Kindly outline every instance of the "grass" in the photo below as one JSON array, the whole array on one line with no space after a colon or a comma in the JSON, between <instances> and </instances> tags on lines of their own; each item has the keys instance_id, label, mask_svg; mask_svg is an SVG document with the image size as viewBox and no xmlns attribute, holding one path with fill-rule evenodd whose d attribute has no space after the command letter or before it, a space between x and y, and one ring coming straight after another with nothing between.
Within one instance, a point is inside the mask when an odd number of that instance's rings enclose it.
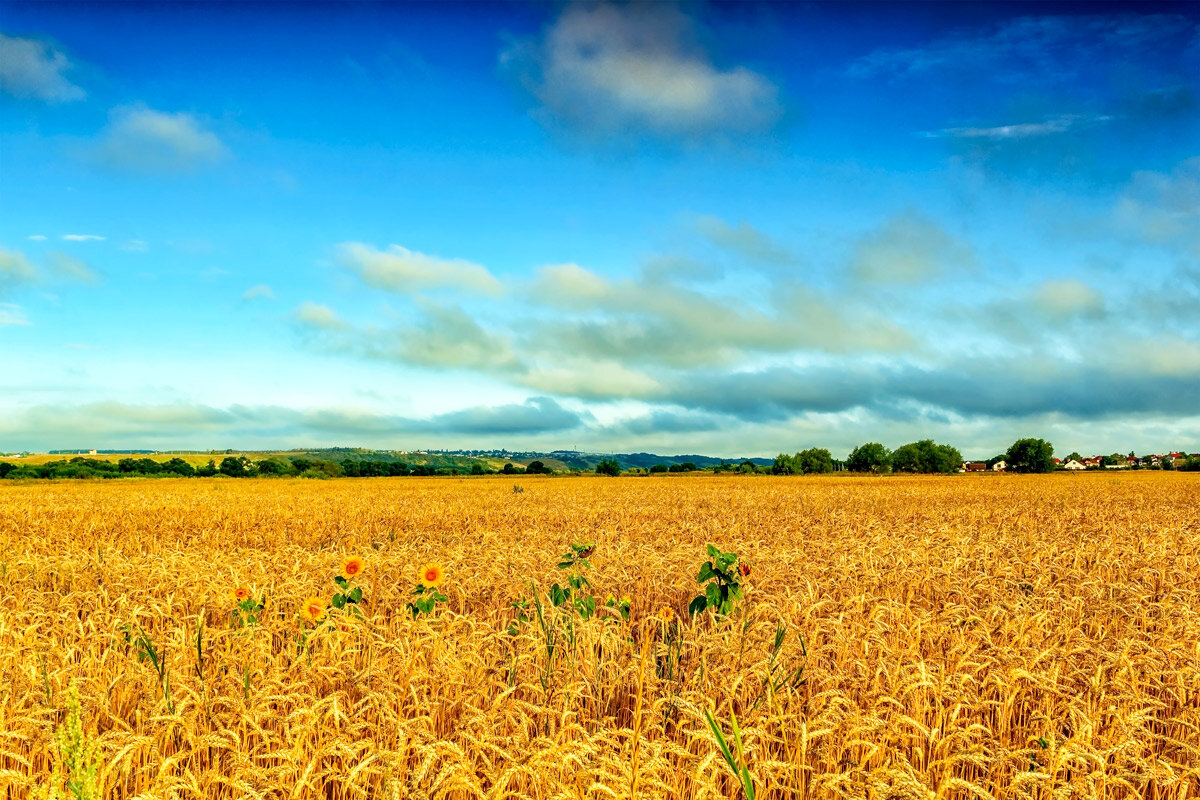
<instances>
[{"instance_id":1,"label":"grass","mask_svg":"<svg viewBox=\"0 0 1200 800\"><path fill-rule=\"evenodd\" d=\"M105 797L302 798L734 798L1172 798L1200 797L1200 559L1200 475L1132 472L1114 486L1105 475L896 479L729 477L528 481L519 495L506 478L86 482L0 486L0 798L25 798L49 778L72 684L78 687L80 736L93 743ZM556 565L571 542L595 542L587 575L596 597L631 597L630 619L598 605L592 619L580 619L571 605L542 607L543 621L515 626L512 602L563 579ZM686 614L709 543L753 563L744 605L727 620ZM316 627L297 616L305 597L328 595L347 555L363 556L360 611ZM444 603L416 620L406 608L422 565L433 560L445 566ZM271 599L255 625L232 624L235 586Z\"/></svg>"}]
</instances>

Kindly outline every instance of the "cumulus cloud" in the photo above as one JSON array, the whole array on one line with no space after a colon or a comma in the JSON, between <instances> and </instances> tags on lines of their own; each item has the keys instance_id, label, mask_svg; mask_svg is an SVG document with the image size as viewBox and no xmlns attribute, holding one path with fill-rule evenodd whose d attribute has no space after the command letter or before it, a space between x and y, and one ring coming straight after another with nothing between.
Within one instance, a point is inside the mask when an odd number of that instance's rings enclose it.
<instances>
[{"instance_id":1,"label":"cumulus cloud","mask_svg":"<svg viewBox=\"0 0 1200 800\"><path fill-rule=\"evenodd\" d=\"M44 235L38 234L33 234L35 235L30 235L26 238L31 241L44 241L48 238Z\"/></svg>"},{"instance_id":2,"label":"cumulus cloud","mask_svg":"<svg viewBox=\"0 0 1200 800\"><path fill-rule=\"evenodd\" d=\"M441 414L429 419L427 430L450 433L490 435L514 435L555 431L567 431L578 427L584 422L580 414L564 408L556 401L547 397L533 397L522 403L488 407L475 407Z\"/></svg>"},{"instance_id":3,"label":"cumulus cloud","mask_svg":"<svg viewBox=\"0 0 1200 800\"><path fill-rule=\"evenodd\" d=\"M4 295L7 291L21 285L34 282L38 276L37 272L22 252L14 250L8 250L0 247L0 296Z\"/></svg>"},{"instance_id":4,"label":"cumulus cloud","mask_svg":"<svg viewBox=\"0 0 1200 800\"><path fill-rule=\"evenodd\" d=\"M274 299L275 295L271 287L265 284L260 284L247 289L242 296L243 300L248 301L259 299Z\"/></svg>"},{"instance_id":5,"label":"cumulus cloud","mask_svg":"<svg viewBox=\"0 0 1200 800\"><path fill-rule=\"evenodd\" d=\"M54 252L48 255L48 262L53 273L58 276L70 281L93 285L99 283L99 275L83 261L79 259L62 252Z\"/></svg>"},{"instance_id":6,"label":"cumulus cloud","mask_svg":"<svg viewBox=\"0 0 1200 800\"><path fill-rule=\"evenodd\" d=\"M1154 243L1161 244L1182 243L1194 258L1200 258L1200 157L1186 160L1169 173L1146 171L1136 172L1120 199L1115 212L1116 221L1125 230Z\"/></svg>"},{"instance_id":7,"label":"cumulus cloud","mask_svg":"<svg viewBox=\"0 0 1200 800\"><path fill-rule=\"evenodd\" d=\"M795 257L785 248L761 231L744 221L740 221L735 225L731 225L717 217L705 215L698 218L696 222L698 231L711 242L750 262L759 262L769 264L788 264L795 261Z\"/></svg>"},{"instance_id":8,"label":"cumulus cloud","mask_svg":"<svg viewBox=\"0 0 1200 800\"><path fill-rule=\"evenodd\" d=\"M1057 279L1043 282L1033 290L1031 297L1033 304L1040 312L1049 316L1070 317L1078 316L1097 317L1103 315L1105 308L1104 296L1092 287L1077 279Z\"/></svg>"},{"instance_id":9,"label":"cumulus cloud","mask_svg":"<svg viewBox=\"0 0 1200 800\"><path fill-rule=\"evenodd\" d=\"M66 76L73 66L68 57L54 45L37 39L14 37L0 33L0 90L20 98L29 98L54 103L81 99L86 96L84 90L72 83Z\"/></svg>"},{"instance_id":10,"label":"cumulus cloud","mask_svg":"<svg viewBox=\"0 0 1200 800\"><path fill-rule=\"evenodd\" d=\"M349 328L349 324L328 306L306 301L292 312L293 319L302 325L306 327L323 331L340 331Z\"/></svg>"},{"instance_id":11,"label":"cumulus cloud","mask_svg":"<svg viewBox=\"0 0 1200 800\"><path fill-rule=\"evenodd\" d=\"M534 397L522 403L471 407L423 418L389 415L368 409L339 407L302 409L267 405L233 405L225 408L196 404L133 404L105 401L76 405L36 405L0 415L0 434L11 447L38 449L78 446L100 442L108 446L195 446L200 447L250 445L292 447L298 440L344 445L349 437L365 437L376 443L382 437L390 437L399 446L406 444L400 437L434 434L478 437L524 435L575 430L591 416L571 411L550 398ZM54 441L46 441L47 432L53 432Z\"/></svg>"},{"instance_id":12,"label":"cumulus cloud","mask_svg":"<svg viewBox=\"0 0 1200 800\"><path fill-rule=\"evenodd\" d=\"M0 327L9 326L27 326L31 324L24 315L21 308L17 305L6 303L0 303Z\"/></svg>"},{"instance_id":13,"label":"cumulus cloud","mask_svg":"<svg viewBox=\"0 0 1200 800\"><path fill-rule=\"evenodd\" d=\"M641 133L665 137L697 138L715 134L759 132L772 127L781 114L777 88L768 78L743 66L719 67L697 44L693 21L674 7L647 4L619 5L570 5L539 39L517 42L501 54L501 63L541 105L537 116L543 121L595 138Z\"/></svg>"},{"instance_id":14,"label":"cumulus cloud","mask_svg":"<svg viewBox=\"0 0 1200 800\"><path fill-rule=\"evenodd\" d=\"M78 242L105 241L106 237L105 236L90 234L65 234L61 237L63 241Z\"/></svg>"},{"instance_id":15,"label":"cumulus cloud","mask_svg":"<svg viewBox=\"0 0 1200 800\"><path fill-rule=\"evenodd\" d=\"M460 308L427 302L420 305L421 314L414 323L392 331L378 332L368 330L363 334L362 345L368 354L419 366L439 368L471 368L487 373L507 372L520 369L520 364L507 335L486 330L474 317Z\"/></svg>"},{"instance_id":16,"label":"cumulus cloud","mask_svg":"<svg viewBox=\"0 0 1200 800\"><path fill-rule=\"evenodd\" d=\"M229 151L225 144L194 115L182 112L170 113L139 106L127 106L112 110L109 121L88 153L92 159L109 168L123 171L172 174L187 172L218 163L228 157Z\"/></svg>"},{"instance_id":17,"label":"cumulus cloud","mask_svg":"<svg viewBox=\"0 0 1200 800\"><path fill-rule=\"evenodd\" d=\"M416 252L394 244L384 251L356 242L348 242L338 246L338 260L346 267L354 272L368 285L391 291L409 293L424 289L449 288L470 291L493 296L501 294L504 286L484 267L462 259L445 259Z\"/></svg>"},{"instance_id":18,"label":"cumulus cloud","mask_svg":"<svg viewBox=\"0 0 1200 800\"><path fill-rule=\"evenodd\" d=\"M890 220L879 229L863 237L856 246L851 263L851 273L857 280L868 283L918 284L951 273L961 272L976 265L974 253L967 243L953 236L932 220L912 210Z\"/></svg>"}]
</instances>

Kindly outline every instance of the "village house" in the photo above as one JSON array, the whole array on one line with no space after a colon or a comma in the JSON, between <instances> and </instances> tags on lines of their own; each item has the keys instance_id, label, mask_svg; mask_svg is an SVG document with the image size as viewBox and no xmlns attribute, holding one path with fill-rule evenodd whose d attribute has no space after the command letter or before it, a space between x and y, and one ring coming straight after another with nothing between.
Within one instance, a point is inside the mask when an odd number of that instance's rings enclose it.
<instances>
[{"instance_id":1,"label":"village house","mask_svg":"<svg viewBox=\"0 0 1200 800\"><path fill-rule=\"evenodd\" d=\"M1065 469L1075 471L1084 470L1087 468L1081 463L1075 459L1071 459L1061 466Z\"/></svg>"}]
</instances>

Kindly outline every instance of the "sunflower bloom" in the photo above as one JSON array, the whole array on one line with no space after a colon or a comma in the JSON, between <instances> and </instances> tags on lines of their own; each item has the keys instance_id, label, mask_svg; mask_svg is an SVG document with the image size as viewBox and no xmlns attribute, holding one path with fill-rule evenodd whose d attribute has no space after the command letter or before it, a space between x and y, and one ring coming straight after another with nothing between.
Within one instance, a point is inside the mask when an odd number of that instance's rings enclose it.
<instances>
[{"instance_id":1,"label":"sunflower bloom","mask_svg":"<svg viewBox=\"0 0 1200 800\"><path fill-rule=\"evenodd\" d=\"M301 607L301 613L308 621L315 621L326 611L327 603L325 599L317 596L313 596L305 599Z\"/></svg>"},{"instance_id":2,"label":"sunflower bloom","mask_svg":"<svg viewBox=\"0 0 1200 800\"><path fill-rule=\"evenodd\" d=\"M675 615L673 609L669 606L665 606L660 609L659 615L662 620L669 622L673 620Z\"/></svg>"},{"instance_id":3,"label":"sunflower bloom","mask_svg":"<svg viewBox=\"0 0 1200 800\"><path fill-rule=\"evenodd\" d=\"M230 592L230 596L237 604L251 598L251 593L249 589L245 587L237 587Z\"/></svg>"},{"instance_id":4,"label":"sunflower bloom","mask_svg":"<svg viewBox=\"0 0 1200 800\"><path fill-rule=\"evenodd\" d=\"M361 573L365 567L365 562L362 558L355 556L344 558L342 566L342 572L345 577L352 578Z\"/></svg>"},{"instance_id":5,"label":"sunflower bloom","mask_svg":"<svg viewBox=\"0 0 1200 800\"><path fill-rule=\"evenodd\" d=\"M739 563L738 570L739 574L743 577L748 577L751 573L751 566L745 562Z\"/></svg>"},{"instance_id":6,"label":"sunflower bloom","mask_svg":"<svg viewBox=\"0 0 1200 800\"><path fill-rule=\"evenodd\" d=\"M421 567L420 579L423 586L428 589L436 588L441 585L445 578L445 574L442 565L438 562L430 562Z\"/></svg>"}]
</instances>

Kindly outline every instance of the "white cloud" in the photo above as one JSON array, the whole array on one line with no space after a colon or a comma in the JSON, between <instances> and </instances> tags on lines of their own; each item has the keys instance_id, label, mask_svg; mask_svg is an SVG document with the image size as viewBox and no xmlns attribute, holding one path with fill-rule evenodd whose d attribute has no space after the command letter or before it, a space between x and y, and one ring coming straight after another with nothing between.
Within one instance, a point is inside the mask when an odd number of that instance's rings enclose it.
<instances>
[{"instance_id":1,"label":"white cloud","mask_svg":"<svg viewBox=\"0 0 1200 800\"><path fill-rule=\"evenodd\" d=\"M293 311L293 318L304 325L326 331L334 331L346 329L349 324L328 306L306 301Z\"/></svg>"},{"instance_id":2,"label":"white cloud","mask_svg":"<svg viewBox=\"0 0 1200 800\"><path fill-rule=\"evenodd\" d=\"M67 56L51 44L34 39L14 37L0 34L0 90L20 98L31 98L49 102L59 102L82 99L85 95L84 90L70 82L64 74L73 66Z\"/></svg>"},{"instance_id":3,"label":"white cloud","mask_svg":"<svg viewBox=\"0 0 1200 800\"><path fill-rule=\"evenodd\" d=\"M662 5L596 6L572 5L546 32L541 41L521 41L501 54L501 64L518 78L553 119L586 134L607 135L638 131L660 135L691 137L721 132L746 133L770 128L781 115L777 86L763 76L744 67L718 68L696 44L692 21L676 9Z\"/></svg>"},{"instance_id":4,"label":"white cloud","mask_svg":"<svg viewBox=\"0 0 1200 800\"><path fill-rule=\"evenodd\" d=\"M54 273L69 280L87 284L95 284L99 282L99 277L84 261L61 252L56 252L49 255L49 263Z\"/></svg>"},{"instance_id":5,"label":"white cloud","mask_svg":"<svg viewBox=\"0 0 1200 800\"><path fill-rule=\"evenodd\" d=\"M793 263L796 259L790 252L767 235L745 221L740 221L735 225L731 225L717 217L706 215L698 218L696 222L697 228L701 234L715 244L750 261L779 264Z\"/></svg>"},{"instance_id":6,"label":"white cloud","mask_svg":"<svg viewBox=\"0 0 1200 800\"><path fill-rule=\"evenodd\" d=\"M101 241L105 241L106 237L104 236L88 234L66 234L61 237L64 241L78 242Z\"/></svg>"},{"instance_id":7,"label":"white cloud","mask_svg":"<svg viewBox=\"0 0 1200 800\"><path fill-rule=\"evenodd\" d=\"M0 303L0 327L7 326L27 326L31 324L24 316L19 306L6 303Z\"/></svg>"},{"instance_id":8,"label":"white cloud","mask_svg":"<svg viewBox=\"0 0 1200 800\"><path fill-rule=\"evenodd\" d=\"M862 238L857 244L851 264L851 271L858 280L867 283L915 284L924 282L954 271L973 267L976 261L973 252L967 243L952 236L935 222L912 210L894 218L874 232Z\"/></svg>"},{"instance_id":9,"label":"white cloud","mask_svg":"<svg viewBox=\"0 0 1200 800\"><path fill-rule=\"evenodd\" d=\"M31 235L27 237L28 240L33 241L44 241L48 238L44 235L37 234Z\"/></svg>"},{"instance_id":10,"label":"white cloud","mask_svg":"<svg viewBox=\"0 0 1200 800\"><path fill-rule=\"evenodd\" d=\"M5 290L22 284L30 283L36 280L38 276L36 271L22 252L14 250L6 250L0 246L0 295L4 294Z\"/></svg>"},{"instance_id":11,"label":"white cloud","mask_svg":"<svg viewBox=\"0 0 1200 800\"><path fill-rule=\"evenodd\" d=\"M265 284L260 284L250 288L243 293L243 300L249 301L256 299L272 299L276 296L270 286Z\"/></svg>"},{"instance_id":12,"label":"white cloud","mask_svg":"<svg viewBox=\"0 0 1200 800\"><path fill-rule=\"evenodd\" d=\"M987 127L955 127L924 133L927 138L983 139L990 140L1016 140L1064 133L1110 121L1113 117L1106 115L1060 115L1037 123L1024 123Z\"/></svg>"},{"instance_id":13,"label":"white cloud","mask_svg":"<svg viewBox=\"0 0 1200 800\"><path fill-rule=\"evenodd\" d=\"M1103 296L1093 288L1076 279L1047 280L1035 288L1032 297L1035 306L1043 313L1054 316L1074 316L1078 315L1095 316L1103 313L1105 305Z\"/></svg>"},{"instance_id":14,"label":"white cloud","mask_svg":"<svg viewBox=\"0 0 1200 800\"><path fill-rule=\"evenodd\" d=\"M109 168L138 172L179 173L218 163L229 155L228 149L214 133L205 129L198 117L187 113L167 113L139 106L116 108L110 113L110 120L90 152L91 157Z\"/></svg>"},{"instance_id":15,"label":"white cloud","mask_svg":"<svg viewBox=\"0 0 1200 800\"><path fill-rule=\"evenodd\" d=\"M462 259L445 259L412 251L398 245L391 245L385 252L358 242L347 242L338 247L338 258L342 264L356 273L367 285L398 292L411 292L422 289L441 288L454 288L494 296L503 294L503 286L485 267Z\"/></svg>"}]
</instances>

